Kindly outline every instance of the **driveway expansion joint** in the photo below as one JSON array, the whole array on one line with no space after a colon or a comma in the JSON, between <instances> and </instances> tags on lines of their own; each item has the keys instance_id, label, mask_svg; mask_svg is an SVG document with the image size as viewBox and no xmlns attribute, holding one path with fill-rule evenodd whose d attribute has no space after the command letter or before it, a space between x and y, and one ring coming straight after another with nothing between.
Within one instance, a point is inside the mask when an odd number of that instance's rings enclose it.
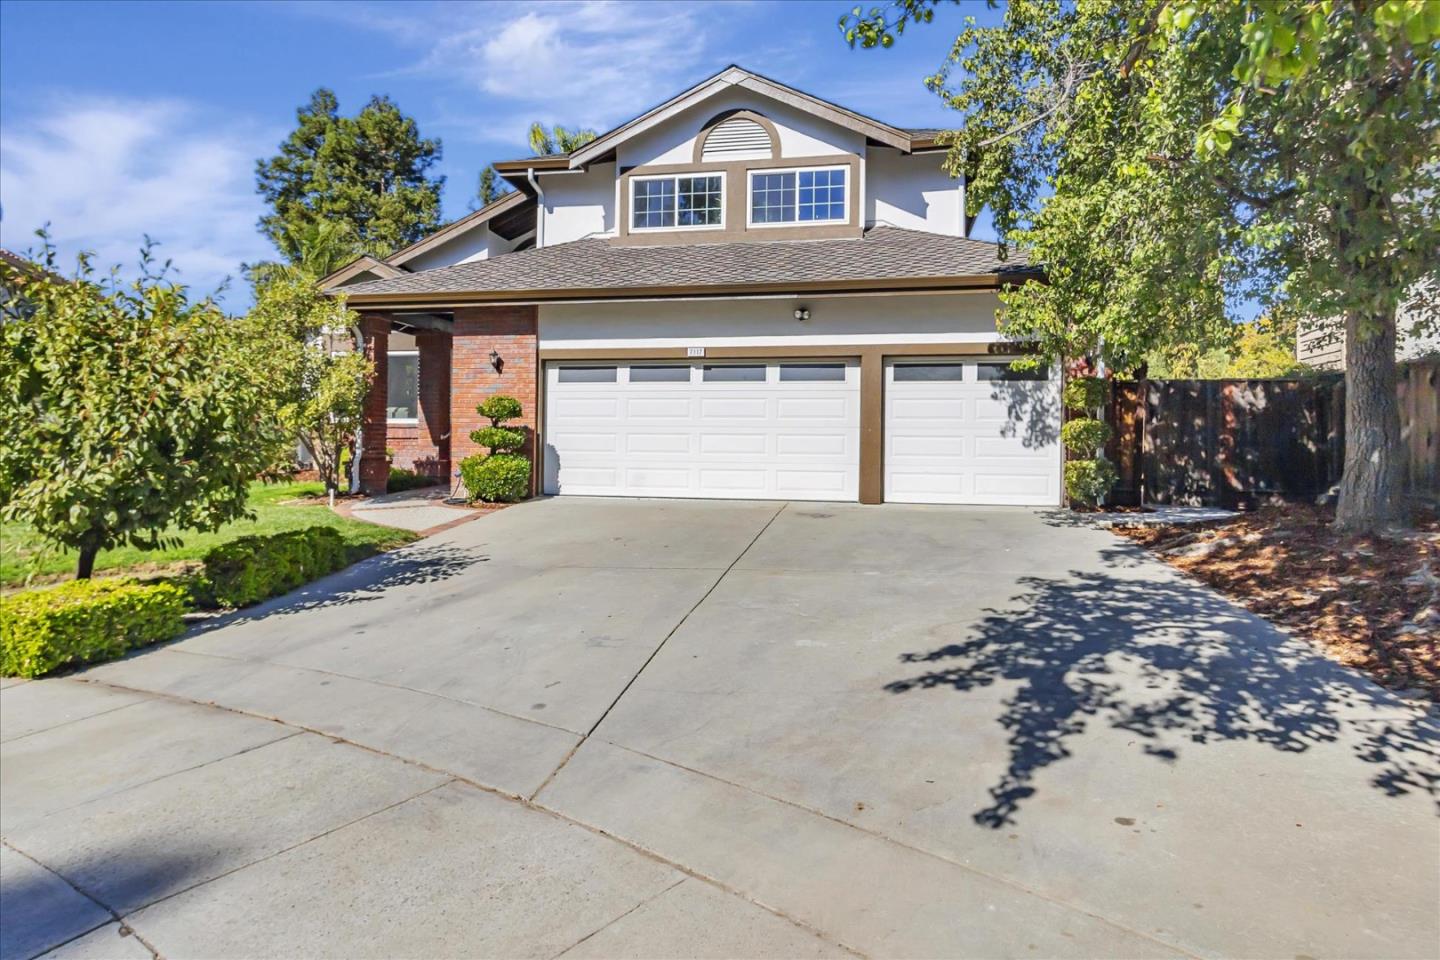
<instances>
[{"instance_id":1,"label":"driveway expansion joint","mask_svg":"<svg viewBox=\"0 0 1440 960\"><path fill-rule=\"evenodd\" d=\"M604 721L669 641L688 619L712 594L786 508L789 503L782 503L744 547L724 569L712 584L680 618L630 678L590 728L568 752L559 764L530 796L529 800L534 801L554 780L594 732Z\"/></svg>"},{"instance_id":2,"label":"driveway expansion joint","mask_svg":"<svg viewBox=\"0 0 1440 960\"><path fill-rule=\"evenodd\" d=\"M151 943L123 919L122 915L96 896L83 888L59 871L51 867L5 838L0 838L0 843L54 876L68 886L77 894L90 901L110 915L111 921L120 924L121 928L134 938L157 960L161 960L161 954ZM103 922L95 926L79 932L63 941L50 945L43 950L41 955L48 953L104 927L108 924Z\"/></svg>"}]
</instances>

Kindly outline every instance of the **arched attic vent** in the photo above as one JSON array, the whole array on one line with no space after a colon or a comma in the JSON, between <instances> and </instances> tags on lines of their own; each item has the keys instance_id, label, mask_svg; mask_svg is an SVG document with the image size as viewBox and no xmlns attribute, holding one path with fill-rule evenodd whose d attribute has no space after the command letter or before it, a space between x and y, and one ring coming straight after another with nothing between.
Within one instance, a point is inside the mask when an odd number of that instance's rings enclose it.
<instances>
[{"instance_id":1,"label":"arched attic vent","mask_svg":"<svg viewBox=\"0 0 1440 960\"><path fill-rule=\"evenodd\" d=\"M779 157L779 138L773 123L762 115L749 110L737 110L720 114L706 123L697 142L696 162L722 162L731 160L766 159Z\"/></svg>"}]
</instances>

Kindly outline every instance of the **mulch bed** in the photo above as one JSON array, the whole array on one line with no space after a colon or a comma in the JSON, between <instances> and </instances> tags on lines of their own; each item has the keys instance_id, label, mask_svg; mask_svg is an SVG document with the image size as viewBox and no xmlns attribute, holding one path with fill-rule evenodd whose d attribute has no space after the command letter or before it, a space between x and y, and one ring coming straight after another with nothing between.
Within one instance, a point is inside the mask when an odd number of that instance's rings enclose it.
<instances>
[{"instance_id":1,"label":"mulch bed","mask_svg":"<svg viewBox=\"0 0 1440 960\"><path fill-rule=\"evenodd\" d=\"M1412 532L1384 537L1341 536L1330 527L1333 510L1304 505L1269 506L1227 522L1198 527L1118 528L1115 532L1148 548L1159 557L1311 643L1336 660L1365 671L1384 686L1421 693L1440 703L1440 518L1430 509L1417 516Z\"/></svg>"}]
</instances>

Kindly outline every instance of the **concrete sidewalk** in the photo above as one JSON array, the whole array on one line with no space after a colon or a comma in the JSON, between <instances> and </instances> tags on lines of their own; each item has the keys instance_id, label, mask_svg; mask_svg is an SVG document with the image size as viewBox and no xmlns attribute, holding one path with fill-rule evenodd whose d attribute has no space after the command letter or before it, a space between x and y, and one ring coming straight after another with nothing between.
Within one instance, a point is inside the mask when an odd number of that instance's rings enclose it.
<instances>
[{"instance_id":1,"label":"concrete sidewalk","mask_svg":"<svg viewBox=\"0 0 1440 960\"><path fill-rule=\"evenodd\" d=\"M0 691L0 831L5 838L3 956L31 956L63 943L62 956L209 956L1062 956L1433 957L1440 942L1440 861L1435 804L1440 736L1435 720L1101 530L1053 527L1029 510L803 504L558 499L523 504L363 563L291 595L210 624L177 643L67 678L20 684Z\"/></svg>"}]
</instances>

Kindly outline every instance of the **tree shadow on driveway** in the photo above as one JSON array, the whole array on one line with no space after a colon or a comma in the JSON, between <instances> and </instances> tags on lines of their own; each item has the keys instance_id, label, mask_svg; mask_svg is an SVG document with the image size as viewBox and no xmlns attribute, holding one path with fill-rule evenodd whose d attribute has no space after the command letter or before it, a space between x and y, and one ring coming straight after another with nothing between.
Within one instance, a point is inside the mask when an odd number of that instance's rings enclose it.
<instances>
[{"instance_id":1,"label":"tree shadow on driveway","mask_svg":"<svg viewBox=\"0 0 1440 960\"><path fill-rule=\"evenodd\" d=\"M1317 744L1351 740L1356 759L1371 766L1371 784L1391 797L1418 791L1440 795L1435 756L1440 747L1440 725L1362 676L1283 639L1274 628L1200 586L1175 577L1144 579L1115 574L1077 571L1060 578L1026 577L1006 609L987 608L968 640L928 651L901 654L902 663L927 665L924 672L885 685L894 694L947 687L963 694L1007 680L1017 687L1004 701L999 723L1010 733L1007 772L990 788L991 804L973 816L978 824L995 829L1015 822L1022 803L1034 794L1037 772L1071 756L1071 740L1097 722L1142 738L1146 754L1163 763L1177 763L1184 750L1220 741L1252 741L1282 752L1302 753ZM1135 564L1128 550L1105 550L1104 558L1113 568Z\"/></svg>"}]
</instances>

